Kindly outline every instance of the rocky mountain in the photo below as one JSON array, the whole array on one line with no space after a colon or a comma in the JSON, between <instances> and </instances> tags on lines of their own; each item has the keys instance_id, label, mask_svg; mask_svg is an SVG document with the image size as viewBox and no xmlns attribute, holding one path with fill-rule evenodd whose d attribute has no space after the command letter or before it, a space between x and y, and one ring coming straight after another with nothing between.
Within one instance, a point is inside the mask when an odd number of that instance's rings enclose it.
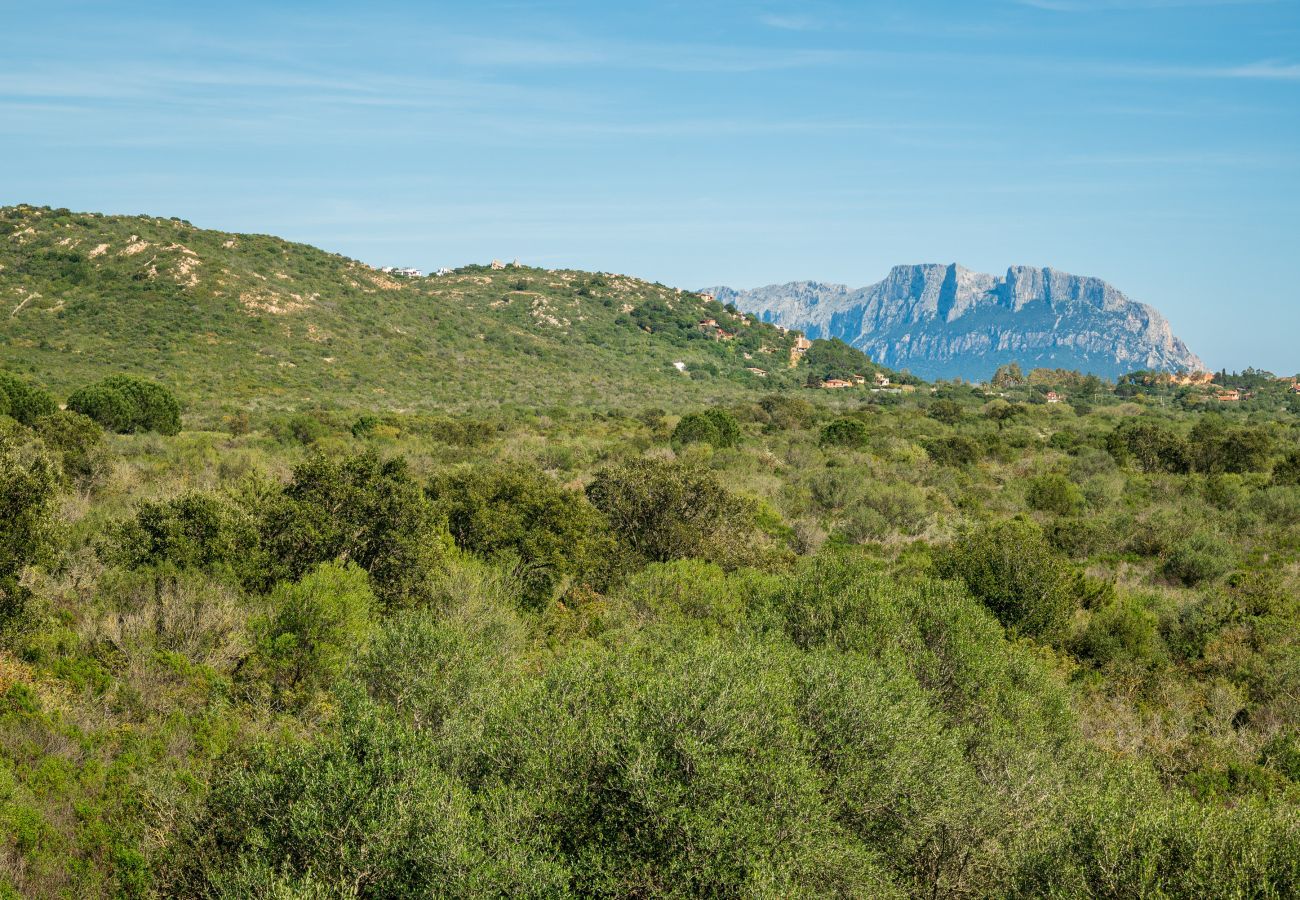
<instances>
[{"instance_id":1,"label":"rocky mountain","mask_svg":"<svg viewBox=\"0 0 1300 900\"><path fill-rule=\"evenodd\" d=\"M865 351L876 362L928 378L987 379L1000 364L1015 362L1025 369L1040 367L1076 369L1107 377L1141 369L1168 370L1203 370L1204 364L1172 331L1168 322L1156 309L1133 300L1101 279L1072 275L1049 268L1013 267L1002 277L970 271L958 265L924 264L895 266L884 280L864 288L804 281L740 291L722 286L708 290L718 298L773 324L804 331L811 338L838 338Z\"/></svg>"}]
</instances>

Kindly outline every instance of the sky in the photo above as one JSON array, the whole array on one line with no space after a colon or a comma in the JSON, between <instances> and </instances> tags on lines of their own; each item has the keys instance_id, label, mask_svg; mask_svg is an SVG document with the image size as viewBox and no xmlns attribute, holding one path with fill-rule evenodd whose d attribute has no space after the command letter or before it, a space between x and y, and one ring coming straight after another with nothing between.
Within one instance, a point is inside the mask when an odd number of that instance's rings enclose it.
<instances>
[{"instance_id":1,"label":"sky","mask_svg":"<svg viewBox=\"0 0 1300 900\"><path fill-rule=\"evenodd\" d=\"M1300 0L894 0L890 2L370 2L0 2L0 204L24 203L112 213L180 216L201 227L278 234L380 265L439 266L517 258L525 264L620 272L691 289L724 283L738 288L805 279L867 285L898 264L942 261L996 273L1022 263L1100 277L1165 313L1177 333L1213 368L1300 371Z\"/></svg>"}]
</instances>

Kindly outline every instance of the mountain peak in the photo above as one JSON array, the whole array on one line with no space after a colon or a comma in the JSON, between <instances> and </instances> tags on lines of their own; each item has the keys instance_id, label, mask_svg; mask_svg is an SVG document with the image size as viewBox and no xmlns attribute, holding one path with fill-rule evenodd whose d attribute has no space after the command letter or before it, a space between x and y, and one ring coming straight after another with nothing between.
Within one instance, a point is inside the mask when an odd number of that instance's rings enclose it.
<instances>
[{"instance_id":1,"label":"mountain peak","mask_svg":"<svg viewBox=\"0 0 1300 900\"><path fill-rule=\"evenodd\" d=\"M956 263L922 263L893 266L882 281L857 290L805 281L741 291L714 289L740 308L776 324L805 331L811 337L837 337L867 352L880 363L928 377L986 378L1002 363L1077 369L1109 377L1139 369L1178 370L1204 368L1204 364L1178 337L1156 309L1134 301L1100 278L1073 275L1050 267L1010 266L1003 277L972 271Z\"/></svg>"}]
</instances>

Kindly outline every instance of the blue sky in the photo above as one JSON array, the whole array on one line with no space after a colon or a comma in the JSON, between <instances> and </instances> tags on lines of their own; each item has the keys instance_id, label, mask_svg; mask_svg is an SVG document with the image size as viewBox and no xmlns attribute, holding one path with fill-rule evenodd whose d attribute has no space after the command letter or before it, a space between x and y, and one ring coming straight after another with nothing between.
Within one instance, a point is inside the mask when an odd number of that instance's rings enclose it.
<instances>
[{"instance_id":1,"label":"blue sky","mask_svg":"<svg viewBox=\"0 0 1300 900\"><path fill-rule=\"evenodd\" d=\"M896 263L955 261L986 272L1026 263L1099 276L1166 313L1178 333L1213 367L1300 370L1300 8L1297 0L993 0L989 2L331 3L0 2L0 200L121 213L176 214L204 227L273 233L378 263L433 267L503 257L534 264L625 272L688 288L720 283L741 287L805 278L867 285Z\"/></svg>"}]
</instances>

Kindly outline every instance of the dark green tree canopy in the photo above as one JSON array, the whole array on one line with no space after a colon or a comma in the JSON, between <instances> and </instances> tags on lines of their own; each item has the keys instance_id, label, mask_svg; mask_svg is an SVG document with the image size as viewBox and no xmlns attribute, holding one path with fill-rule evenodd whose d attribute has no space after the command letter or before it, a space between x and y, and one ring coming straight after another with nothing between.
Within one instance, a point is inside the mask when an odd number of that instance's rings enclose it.
<instances>
[{"instance_id":1,"label":"dark green tree canopy","mask_svg":"<svg viewBox=\"0 0 1300 900\"><path fill-rule=\"evenodd\" d=\"M164 387L153 382L125 375L115 375L74 392L68 399L68 409L87 415L107 429L121 433L153 431L168 435L179 433L181 425L181 409L179 401Z\"/></svg>"},{"instance_id":2,"label":"dark green tree canopy","mask_svg":"<svg viewBox=\"0 0 1300 900\"><path fill-rule=\"evenodd\" d=\"M859 419L842 417L834 420L822 428L819 438L819 444L823 447L842 447L852 449L860 449L866 446L869 440L870 434L866 424Z\"/></svg>"},{"instance_id":3,"label":"dark green tree canopy","mask_svg":"<svg viewBox=\"0 0 1300 900\"><path fill-rule=\"evenodd\" d=\"M1050 640L1057 639L1063 634L1075 607L1073 573L1068 561L1054 551L1036 524L1022 520L1008 520L980 527L952 543L935 551L935 567L940 577L962 580L975 598L983 601L1004 625L1018 633Z\"/></svg>"},{"instance_id":4,"label":"dark green tree canopy","mask_svg":"<svg viewBox=\"0 0 1300 900\"><path fill-rule=\"evenodd\" d=\"M808 369L808 378L811 384L833 378L847 379L854 375L870 376L876 371L876 367L865 353L837 338L827 340L815 339L804 355L803 360Z\"/></svg>"},{"instance_id":5,"label":"dark green tree canopy","mask_svg":"<svg viewBox=\"0 0 1300 900\"><path fill-rule=\"evenodd\" d=\"M564 488L538 468L521 465L464 467L440 473L430 481L427 492L438 513L446 518L449 530L458 547L491 558L507 560L513 575L523 583L528 601L539 602L546 599L569 578L601 582L613 545L604 519L580 492Z\"/></svg>"},{"instance_id":6,"label":"dark green tree canopy","mask_svg":"<svg viewBox=\"0 0 1300 900\"><path fill-rule=\"evenodd\" d=\"M718 450L737 446L741 439L741 428L735 417L728 411L718 408L712 408L701 412L689 413L682 417L672 435L672 443L674 447L679 448L691 443L706 443Z\"/></svg>"},{"instance_id":7,"label":"dark green tree canopy","mask_svg":"<svg viewBox=\"0 0 1300 900\"><path fill-rule=\"evenodd\" d=\"M376 595L387 604L407 605L428 599L429 576L438 568L447 548L446 531L419 484L411 476L402 458L383 459L374 450L336 460L318 454L297 467L285 491L264 501L257 510L264 547L271 558L266 572L269 580L298 579L315 564L331 561L354 562L368 571Z\"/></svg>"},{"instance_id":8,"label":"dark green tree canopy","mask_svg":"<svg viewBox=\"0 0 1300 900\"><path fill-rule=\"evenodd\" d=\"M7 372L0 372L0 415L8 415L25 425L32 425L37 418L54 413L57 409L57 404L48 393Z\"/></svg>"}]
</instances>

